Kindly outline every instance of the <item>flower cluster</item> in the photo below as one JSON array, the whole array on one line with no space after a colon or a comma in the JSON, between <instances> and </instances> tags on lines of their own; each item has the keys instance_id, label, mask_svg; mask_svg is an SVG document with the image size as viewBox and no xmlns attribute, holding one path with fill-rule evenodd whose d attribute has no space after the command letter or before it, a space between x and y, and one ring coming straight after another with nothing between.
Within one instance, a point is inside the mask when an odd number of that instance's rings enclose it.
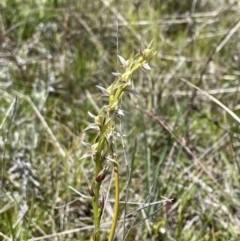
<instances>
[{"instance_id":1,"label":"flower cluster","mask_svg":"<svg viewBox=\"0 0 240 241\"><path fill-rule=\"evenodd\" d=\"M95 165L95 175L93 183L89 188L89 193L93 200L94 221L95 231L93 238L94 241L99 241L100 237L100 220L102 212L102 208L104 207L104 196L99 203L100 187L102 182L107 174L108 166L103 164L107 162L112 162L117 169L118 162L116 161L117 157L114 144L115 122L115 117L123 116L124 112L118 107L123 94L125 92L129 94L138 94L138 92L132 88L132 77L134 72L141 68L145 70L150 70L149 61L155 53L151 47L150 49L151 43L146 49L135 56L131 57L127 60L120 56L118 57L124 69L124 73L113 73L116 78L112 84L107 88L100 86L96 87L101 90L103 96L108 98L108 104L102 107L97 116L89 112L89 116L95 121L84 130L95 129L97 133L95 140L93 144L85 143L84 144L91 147L90 152L86 153L82 158L91 157ZM116 192L119 192L118 185L115 185ZM115 184L118 184L118 180L115 180ZM115 206L117 202L120 200L115 200Z\"/></svg>"}]
</instances>

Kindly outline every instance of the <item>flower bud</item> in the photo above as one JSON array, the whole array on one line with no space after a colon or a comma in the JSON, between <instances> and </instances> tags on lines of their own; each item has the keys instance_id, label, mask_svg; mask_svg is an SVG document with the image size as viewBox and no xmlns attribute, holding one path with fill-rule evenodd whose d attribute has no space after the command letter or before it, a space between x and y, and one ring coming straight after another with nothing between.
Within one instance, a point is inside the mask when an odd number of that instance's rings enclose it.
<instances>
[{"instance_id":1,"label":"flower bud","mask_svg":"<svg viewBox=\"0 0 240 241\"><path fill-rule=\"evenodd\" d=\"M106 176L108 170L108 166L105 166L99 173L95 179L97 182L102 182Z\"/></svg>"},{"instance_id":2,"label":"flower bud","mask_svg":"<svg viewBox=\"0 0 240 241\"><path fill-rule=\"evenodd\" d=\"M103 195L102 198L100 202L99 201L99 206L101 209L102 210L103 210L105 203L105 197Z\"/></svg>"},{"instance_id":3,"label":"flower bud","mask_svg":"<svg viewBox=\"0 0 240 241\"><path fill-rule=\"evenodd\" d=\"M93 197L95 196L94 190L93 190L92 186L89 185L88 187L88 191L90 196Z\"/></svg>"}]
</instances>

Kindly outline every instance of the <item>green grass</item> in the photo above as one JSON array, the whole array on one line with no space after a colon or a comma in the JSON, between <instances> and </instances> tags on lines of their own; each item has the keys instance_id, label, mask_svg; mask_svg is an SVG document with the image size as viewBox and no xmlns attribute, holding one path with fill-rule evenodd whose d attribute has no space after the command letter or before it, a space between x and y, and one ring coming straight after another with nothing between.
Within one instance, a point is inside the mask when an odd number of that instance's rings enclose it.
<instances>
[{"instance_id":1,"label":"green grass","mask_svg":"<svg viewBox=\"0 0 240 241\"><path fill-rule=\"evenodd\" d=\"M93 213L91 200L73 191L69 186L89 197L87 189L95 174L91 159L80 159L88 149L80 142L94 142L95 134L83 131L90 122L87 111L96 114L105 103L96 85L107 87L115 80L112 72L123 72L116 54L127 58L145 48L151 40L157 53L150 62L153 67L150 73L142 71L133 75L134 87L141 95L122 100L122 108L125 112L125 117L118 121L115 128L125 136L115 140L119 155L120 195L120 211L115 240L145 240L218 241L239 240L239 171L239 123L220 106L203 93L185 83L182 78L210 94L238 116L239 112L239 61L234 61L233 56L239 56L239 8L237 4L196 1L196 6L190 1L181 1L176 6L175 1L133 1L59 1L26 1L8 0L0 3L0 136L1 158L0 240L89 240L93 232ZM102 192L108 200L102 218L102 240L107 240L111 221L114 195L111 170L102 184Z\"/></svg>"}]
</instances>

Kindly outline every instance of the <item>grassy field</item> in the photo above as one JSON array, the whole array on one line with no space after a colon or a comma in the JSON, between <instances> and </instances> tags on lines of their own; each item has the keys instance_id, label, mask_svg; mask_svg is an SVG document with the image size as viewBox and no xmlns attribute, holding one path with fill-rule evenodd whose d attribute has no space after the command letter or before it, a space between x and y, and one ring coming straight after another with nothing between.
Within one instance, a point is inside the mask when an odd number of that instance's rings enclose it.
<instances>
[{"instance_id":1,"label":"grassy field","mask_svg":"<svg viewBox=\"0 0 240 241\"><path fill-rule=\"evenodd\" d=\"M238 241L240 236L240 120L238 116L240 112L240 1L215 0L183 1L166 0L131 1L47 0L3 0L0 4L0 144L1 151L0 197L0 240L8 241L13 240L49 240L58 241L89 240L94 232L92 202L88 192L94 176L94 164L91 158L80 159L89 151L84 142L94 143L95 132L83 130L92 122L87 112L97 114L106 101L100 97L102 92L95 86L109 87L115 78L111 72L124 72L117 54L126 59L144 49L153 40L152 46L157 53L150 62L151 72L142 70L133 75L133 87L140 95L123 96L121 107L125 115L117 120L116 129L119 134L114 139L118 156L120 183L120 212L114 241L141 241ZM106 200L101 222L101 241L107 240L113 214L114 198L113 164L108 163L109 170L101 188L101 195Z\"/></svg>"}]
</instances>

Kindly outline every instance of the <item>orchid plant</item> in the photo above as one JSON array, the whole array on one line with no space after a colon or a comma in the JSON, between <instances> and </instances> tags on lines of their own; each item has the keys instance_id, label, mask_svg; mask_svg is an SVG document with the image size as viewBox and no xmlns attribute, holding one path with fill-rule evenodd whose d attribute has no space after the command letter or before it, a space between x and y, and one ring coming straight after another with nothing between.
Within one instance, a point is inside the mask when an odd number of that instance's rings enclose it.
<instances>
[{"instance_id":1,"label":"orchid plant","mask_svg":"<svg viewBox=\"0 0 240 241\"><path fill-rule=\"evenodd\" d=\"M152 58L155 53L150 44L148 47L136 55L131 57L127 60L120 56L118 57L124 69L124 73L113 73L116 78L111 85L107 89L101 86L97 86L101 91L103 96L108 98L108 103L102 107L97 115L88 112L89 116L95 121L84 130L93 129L97 132L94 144L86 143L90 147L90 151L83 156L83 158L89 157L92 159L95 166L95 175L91 186L88 187L89 193L92 198L94 221L94 232L92 236L92 241L100 241L100 225L101 217L105 203L105 199L103 195L100 195L101 184L107 173L110 163L112 164L114 171L115 195L115 199L114 214L110 231L108 241L112 241L114 237L118 217L119 207L119 178L117 152L115 148L114 140L116 135L115 126L116 117L121 117L125 114L121 108L120 110L120 102L124 93L131 94L139 94L133 87L132 82L133 73L140 69L150 70L149 60Z\"/></svg>"}]
</instances>

